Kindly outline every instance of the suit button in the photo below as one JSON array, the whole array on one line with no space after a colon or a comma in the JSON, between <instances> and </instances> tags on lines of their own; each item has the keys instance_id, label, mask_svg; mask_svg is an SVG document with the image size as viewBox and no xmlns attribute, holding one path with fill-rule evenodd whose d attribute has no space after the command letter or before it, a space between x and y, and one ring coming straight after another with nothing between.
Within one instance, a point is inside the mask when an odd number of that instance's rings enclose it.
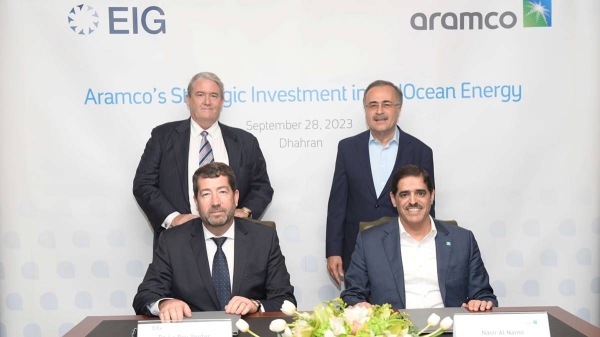
<instances>
[{"instance_id":1,"label":"suit button","mask_svg":"<svg viewBox=\"0 0 600 337\"><path fill-rule=\"evenodd\" d=\"M378 203L377 205L376 203L375 208L378 209L379 207Z\"/></svg>"}]
</instances>

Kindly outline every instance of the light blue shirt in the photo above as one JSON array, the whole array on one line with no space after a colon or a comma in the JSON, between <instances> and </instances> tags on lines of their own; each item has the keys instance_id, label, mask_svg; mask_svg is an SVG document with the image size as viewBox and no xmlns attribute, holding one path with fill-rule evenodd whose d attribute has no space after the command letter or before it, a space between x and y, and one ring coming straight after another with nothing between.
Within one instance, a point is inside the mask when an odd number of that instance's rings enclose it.
<instances>
[{"instance_id":1,"label":"light blue shirt","mask_svg":"<svg viewBox=\"0 0 600 337\"><path fill-rule=\"evenodd\" d=\"M396 126L396 131L393 139L389 142L387 146L383 147L381 143L370 134L369 143L369 153L373 182L377 196L379 197L385 186L388 179L392 173L398 152L399 140L399 130Z\"/></svg>"}]
</instances>

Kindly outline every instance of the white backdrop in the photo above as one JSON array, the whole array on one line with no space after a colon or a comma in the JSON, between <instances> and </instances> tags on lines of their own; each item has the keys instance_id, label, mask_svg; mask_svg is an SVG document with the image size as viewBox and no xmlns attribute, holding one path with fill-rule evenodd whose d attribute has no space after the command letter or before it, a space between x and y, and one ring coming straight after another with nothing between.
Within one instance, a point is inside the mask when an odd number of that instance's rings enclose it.
<instances>
[{"instance_id":1,"label":"white backdrop","mask_svg":"<svg viewBox=\"0 0 600 337\"><path fill-rule=\"evenodd\" d=\"M399 125L434 149L438 218L455 220L475 233L501 306L557 305L596 325L600 325L600 139L599 2L556 0L551 2L551 27L526 27L523 0L459 1L202 1L88 1L80 9L74 1L4 1L0 2L1 87L0 106L0 336L61 336L87 315L132 314L131 302L151 258L152 233L131 193L134 172L152 128L162 123L186 118L189 114L181 97L191 75L210 70L222 77L230 96L220 119L226 124L251 131L259 139L276 195L263 218L276 221L283 251L301 310L340 294L327 274L324 250L326 211L338 140L366 130L360 95L352 94L378 78L400 84L407 94ZM414 30L410 18L418 12L430 18L435 12L459 14L465 12L492 13L489 23L496 26L502 13L506 28L445 29L437 16L432 30ZM296 101L275 92L295 90L345 90L347 96ZM300 130L258 130L258 123L300 123ZM314 140L319 147L286 147L287 140ZM275 100L252 101L251 89L267 91ZM471 93L474 86L500 86L478 95ZM427 86L440 95L425 97ZM452 14L447 14L445 24L452 26ZM347 128L326 129L327 123ZM110 94L127 93L112 101Z\"/></svg>"}]
</instances>

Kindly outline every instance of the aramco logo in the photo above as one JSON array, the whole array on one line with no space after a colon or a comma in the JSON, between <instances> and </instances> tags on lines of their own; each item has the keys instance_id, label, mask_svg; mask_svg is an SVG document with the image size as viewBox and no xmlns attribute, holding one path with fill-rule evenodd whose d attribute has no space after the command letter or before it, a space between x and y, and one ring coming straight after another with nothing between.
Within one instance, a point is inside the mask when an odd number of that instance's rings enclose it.
<instances>
[{"instance_id":1,"label":"aramco logo","mask_svg":"<svg viewBox=\"0 0 600 337\"><path fill-rule=\"evenodd\" d=\"M523 27L552 27L551 14L551 0L541 0L535 1L523 0Z\"/></svg>"},{"instance_id":2,"label":"aramco logo","mask_svg":"<svg viewBox=\"0 0 600 337\"><path fill-rule=\"evenodd\" d=\"M496 30L500 28L509 29L516 27L519 20L516 13L511 11L494 11L488 12L466 11L457 13L453 12L436 12L429 14L419 12L412 15L410 19L411 27L415 30L437 30L441 29L448 30ZM552 17L551 0L522 0L523 10L523 27L552 27Z\"/></svg>"}]
</instances>

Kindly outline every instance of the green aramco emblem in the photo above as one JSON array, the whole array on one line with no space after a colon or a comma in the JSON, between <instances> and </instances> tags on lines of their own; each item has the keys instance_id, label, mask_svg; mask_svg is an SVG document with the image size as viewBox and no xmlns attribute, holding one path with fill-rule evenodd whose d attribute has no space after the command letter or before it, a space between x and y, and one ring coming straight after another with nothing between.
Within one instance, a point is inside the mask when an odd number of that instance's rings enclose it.
<instances>
[{"instance_id":1,"label":"green aramco emblem","mask_svg":"<svg viewBox=\"0 0 600 337\"><path fill-rule=\"evenodd\" d=\"M523 0L523 23L524 27L552 27L551 16L552 12L551 5L551 0Z\"/></svg>"}]
</instances>

